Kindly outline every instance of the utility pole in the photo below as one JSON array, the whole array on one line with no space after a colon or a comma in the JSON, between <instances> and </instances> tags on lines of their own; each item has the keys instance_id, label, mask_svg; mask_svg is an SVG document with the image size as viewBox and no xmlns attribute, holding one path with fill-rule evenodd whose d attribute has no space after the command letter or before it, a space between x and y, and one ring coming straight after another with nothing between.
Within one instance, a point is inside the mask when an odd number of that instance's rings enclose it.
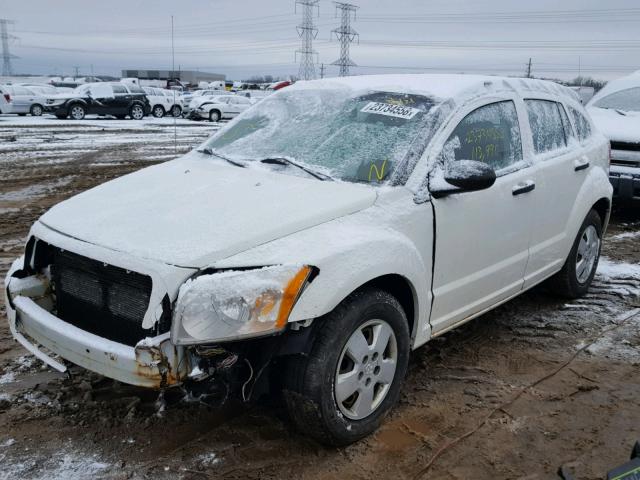
<instances>
[{"instance_id":1,"label":"utility pole","mask_svg":"<svg viewBox=\"0 0 640 480\"><path fill-rule=\"evenodd\" d=\"M322 63L320 69L320 78L323 79L324 77L325 67L324 63Z\"/></svg>"},{"instance_id":2,"label":"utility pole","mask_svg":"<svg viewBox=\"0 0 640 480\"><path fill-rule=\"evenodd\" d=\"M74 66L75 74L74 79L77 79L79 76L79 68L81 67L77 66Z\"/></svg>"},{"instance_id":3,"label":"utility pole","mask_svg":"<svg viewBox=\"0 0 640 480\"><path fill-rule=\"evenodd\" d=\"M350 25L352 13L355 21L356 11L358 7L352 4L340 2L333 2L336 6L336 15L340 10L341 22L340 26L332 31L340 42L340 58L331 64L340 66L339 72L339 76L349 76L349 66L357 66L350 58L349 53L350 44L355 40L359 39L359 35Z\"/></svg>"},{"instance_id":4,"label":"utility pole","mask_svg":"<svg viewBox=\"0 0 640 480\"><path fill-rule=\"evenodd\" d=\"M527 71L526 78L532 78L532 60L530 57L529 60L527 67Z\"/></svg>"},{"instance_id":5,"label":"utility pole","mask_svg":"<svg viewBox=\"0 0 640 480\"><path fill-rule=\"evenodd\" d=\"M296 0L295 7L299 4L302 6L302 23L296 27L299 36L302 40L301 48L296 51L300 56L300 64L298 77L303 80L310 80L316 78L314 58L317 54L312 45L313 40L317 37L318 30L315 26L313 20L314 9L317 9L319 14L318 0Z\"/></svg>"},{"instance_id":6,"label":"utility pole","mask_svg":"<svg viewBox=\"0 0 640 480\"><path fill-rule=\"evenodd\" d=\"M3 65L2 74L5 76L11 76L13 73L11 62L11 58L19 58L10 53L9 46L9 40L18 38L8 33L8 25L13 25L14 21L6 19L0 19L0 36L2 44L2 49Z\"/></svg>"}]
</instances>

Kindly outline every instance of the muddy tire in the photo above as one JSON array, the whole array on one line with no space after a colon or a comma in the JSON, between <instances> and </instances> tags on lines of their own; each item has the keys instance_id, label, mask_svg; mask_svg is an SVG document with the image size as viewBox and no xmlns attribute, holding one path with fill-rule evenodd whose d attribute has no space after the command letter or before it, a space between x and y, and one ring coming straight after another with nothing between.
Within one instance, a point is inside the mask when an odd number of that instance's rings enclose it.
<instances>
[{"instance_id":1,"label":"muddy tire","mask_svg":"<svg viewBox=\"0 0 640 480\"><path fill-rule=\"evenodd\" d=\"M221 114L220 111L216 110L211 110L209 113L209 120L212 122L219 122L221 118Z\"/></svg>"},{"instance_id":2,"label":"muddy tire","mask_svg":"<svg viewBox=\"0 0 640 480\"><path fill-rule=\"evenodd\" d=\"M591 210L581 226L568 257L561 271L549 280L549 287L554 293L567 298L577 298L586 294L596 272L600 255L602 234L602 220L596 210Z\"/></svg>"},{"instance_id":3,"label":"muddy tire","mask_svg":"<svg viewBox=\"0 0 640 480\"><path fill-rule=\"evenodd\" d=\"M376 431L385 416L398 400L401 385L406 373L410 348L410 335L406 316L399 302L387 292L375 289L364 289L352 294L329 314L317 321L314 341L309 356L293 358L287 368L283 393L290 416L297 429L326 445L339 446L350 444Z\"/></svg>"},{"instance_id":4,"label":"muddy tire","mask_svg":"<svg viewBox=\"0 0 640 480\"><path fill-rule=\"evenodd\" d=\"M165 110L162 105L157 105L153 107L152 113L155 118L161 118L165 116Z\"/></svg>"},{"instance_id":5,"label":"muddy tire","mask_svg":"<svg viewBox=\"0 0 640 480\"><path fill-rule=\"evenodd\" d=\"M31 106L30 110L30 114L33 116L42 116L43 112L44 111L42 106L38 104L35 104Z\"/></svg>"}]
</instances>

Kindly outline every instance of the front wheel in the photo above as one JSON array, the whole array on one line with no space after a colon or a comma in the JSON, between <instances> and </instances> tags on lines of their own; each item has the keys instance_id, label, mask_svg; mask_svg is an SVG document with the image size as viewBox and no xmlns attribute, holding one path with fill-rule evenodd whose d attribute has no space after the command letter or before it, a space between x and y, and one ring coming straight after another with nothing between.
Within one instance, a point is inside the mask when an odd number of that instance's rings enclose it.
<instances>
[{"instance_id":1,"label":"front wheel","mask_svg":"<svg viewBox=\"0 0 640 480\"><path fill-rule=\"evenodd\" d=\"M86 112L84 106L79 104L76 104L71 107L70 111L70 115L72 119L76 120L80 120L84 119Z\"/></svg>"},{"instance_id":2,"label":"front wheel","mask_svg":"<svg viewBox=\"0 0 640 480\"><path fill-rule=\"evenodd\" d=\"M217 110L211 110L209 114L209 120L212 122L219 122L221 118L221 113Z\"/></svg>"},{"instance_id":3,"label":"front wheel","mask_svg":"<svg viewBox=\"0 0 640 480\"><path fill-rule=\"evenodd\" d=\"M550 287L555 293L568 298L577 298L586 294L596 272L600 255L602 234L602 220L596 210L591 210L585 219L574 242L568 257L561 271L550 279Z\"/></svg>"},{"instance_id":4,"label":"front wheel","mask_svg":"<svg viewBox=\"0 0 640 480\"><path fill-rule=\"evenodd\" d=\"M410 337L406 315L398 301L388 293L377 289L366 289L353 293L332 312L322 319L317 320L315 340L310 354L306 357L297 357L292 360L286 377L289 384L284 387L284 395L291 417L297 428L325 444L337 446L350 444L374 432L379 426L384 417L397 401L408 363L410 346Z\"/></svg>"},{"instance_id":5,"label":"front wheel","mask_svg":"<svg viewBox=\"0 0 640 480\"><path fill-rule=\"evenodd\" d=\"M131 118L135 120L142 120L144 117L145 113L143 107L139 105L133 105L131 108L129 113Z\"/></svg>"},{"instance_id":6,"label":"front wheel","mask_svg":"<svg viewBox=\"0 0 640 480\"><path fill-rule=\"evenodd\" d=\"M165 113L165 112L164 108L160 105L155 105L157 106L154 106L152 113L155 118L160 118L164 117Z\"/></svg>"},{"instance_id":7,"label":"front wheel","mask_svg":"<svg viewBox=\"0 0 640 480\"><path fill-rule=\"evenodd\" d=\"M182 114L182 110L180 106L176 105L174 105L171 110L171 113L173 117L180 117Z\"/></svg>"}]
</instances>

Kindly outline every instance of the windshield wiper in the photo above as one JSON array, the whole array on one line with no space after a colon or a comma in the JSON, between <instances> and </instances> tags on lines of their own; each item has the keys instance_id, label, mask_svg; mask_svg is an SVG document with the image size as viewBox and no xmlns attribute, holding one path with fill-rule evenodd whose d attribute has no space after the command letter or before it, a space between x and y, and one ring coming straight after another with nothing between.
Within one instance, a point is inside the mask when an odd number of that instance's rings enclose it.
<instances>
[{"instance_id":1,"label":"windshield wiper","mask_svg":"<svg viewBox=\"0 0 640 480\"><path fill-rule=\"evenodd\" d=\"M215 156L222 159L235 166L243 168L246 168L246 165L240 162L234 160L228 157L223 155L212 149L207 147L204 148L196 151L205 154Z\"/></svg>"},{"instance_id":2,"label":"windshield wiper","mask_svg":"<svg viewBox=\"0 0 640 480\"><path fill-rule=\"evenodd\" d=\"M287 165L291 165L296 167L314 177L322 181L329 180L334 181L335 179L329 175L319 172L297 162L285 157L271 157L269 158L264 158L260 160L259 159L260 163L268 164Z\"/></svg>"},{"instance_id":3,"label":"windshield wiper","mask_svg":"<svg viewBox=\"0 0 640 480\"><path fill-rule=\"evenodd\" d=\"M627 116L627 114L623 111L619 109L614 109L617 113L623 116Z\"/></svg>"}]
</instances>

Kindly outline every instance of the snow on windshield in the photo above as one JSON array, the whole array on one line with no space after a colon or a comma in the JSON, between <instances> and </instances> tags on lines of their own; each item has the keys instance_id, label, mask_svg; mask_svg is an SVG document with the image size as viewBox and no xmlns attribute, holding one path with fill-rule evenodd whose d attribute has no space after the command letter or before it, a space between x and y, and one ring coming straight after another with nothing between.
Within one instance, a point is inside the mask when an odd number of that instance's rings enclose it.
<instances>
[{"instance_id":1,"label":"snow on windshield","mask_svg":"<svg viewBox=\"0 0 640 480\"><path fill-rule=\"evenodd\" d=\"M389 181L397 171L406 171L405 160L415 144L415 140L424 132L436 102L429 97L413 94L366 91L358 93L348 88L285 90L263 101L213 137L205 146L221 154L241 160L260 160L270 158L289 158L343 180L358 182L381 183Z\"/></svg>"},{"instance_id":2,"label":"snow on windshield","mask_svg":"<svg viewBox=\"0 0 640 480\"><path fill-rule=\"evenodd\" d=\"M594 107L609 109L615 109L625 111L633 111L637 112L640 111L640 87L635 87L615 92L602 98L594 103Z\"/></svg>"}]
</instances>

